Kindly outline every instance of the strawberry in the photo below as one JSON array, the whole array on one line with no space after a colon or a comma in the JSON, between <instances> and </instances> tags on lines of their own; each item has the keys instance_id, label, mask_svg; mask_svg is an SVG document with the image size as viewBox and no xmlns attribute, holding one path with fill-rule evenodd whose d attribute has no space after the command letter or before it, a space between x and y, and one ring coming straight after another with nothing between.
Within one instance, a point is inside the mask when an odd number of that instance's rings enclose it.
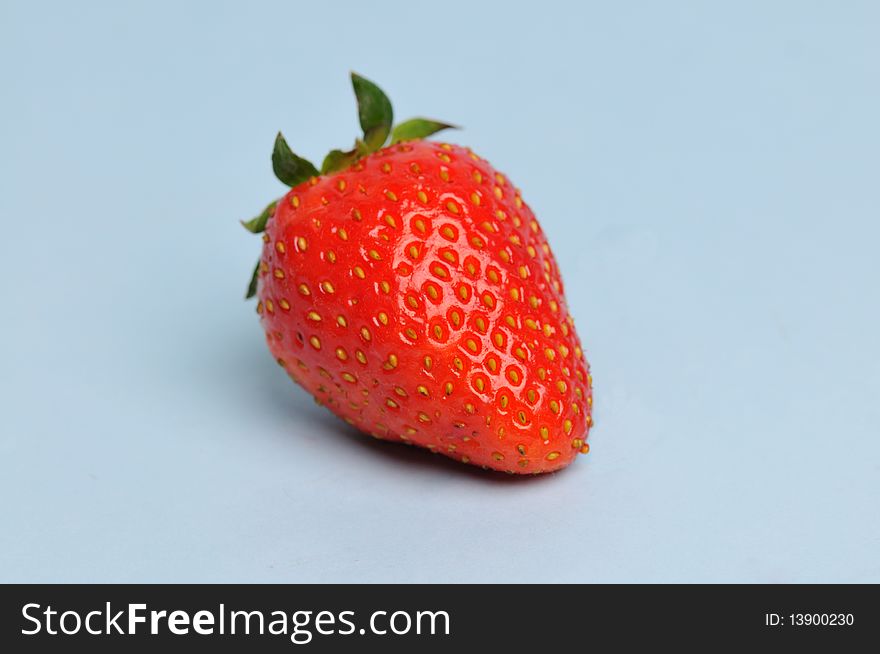
<instances>
[{"instance_id":1,"label":"strawberry","mask_svg":"<svg viewBox=\"0 0 880 654\"><path fill-rule=\"evenodd\" d=\"M263 235L264 247L247 296L259 295L257 307L272 355L291 377L339 417L376 438L418 445L463 462L512 473L542 473L562 468L587 449L586 439L591 425L592 381L564 296L559 270L542 230L517 187L468 148L422 139L451 125L417 118L392 127L392 108L386 96L374 83L352 74L364 136L349 151L333 150L320 169L293 153L280 133L272 157L275 175L292 189L244 226Z\"/></svg>"}]
</instances>

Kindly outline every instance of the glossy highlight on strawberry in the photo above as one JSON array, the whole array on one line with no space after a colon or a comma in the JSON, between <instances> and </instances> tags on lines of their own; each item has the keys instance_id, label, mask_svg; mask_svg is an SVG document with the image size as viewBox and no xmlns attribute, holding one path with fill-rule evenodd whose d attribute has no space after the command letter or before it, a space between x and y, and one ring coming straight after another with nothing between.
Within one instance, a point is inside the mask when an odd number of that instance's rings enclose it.
<instances>
[{"instance_id":1,"label":"glossy highlight on strawberry","mask_svg":"<svg viewBox=\"0 0 880 654\"><path fill-rule=\"evenodd\" d=\"M448 125L422 119L407 122L424 125L383 146L391 131L390 103L380 139L374 126L361 120L365 135L351 151L327 156L340 168L318 175L312 164L293 162L308 171L289 192L246 226L263 234L263 251L254 276L259 312L271 353L290 376L322 404L360 430L378 438L421 446L466 463L519 474L550 472L565 466L588 448L586 441L592 422L592 378L565 301L560 274L544 233L516 186L468 148L419 139Z\"/></svg>"}]
</instances>

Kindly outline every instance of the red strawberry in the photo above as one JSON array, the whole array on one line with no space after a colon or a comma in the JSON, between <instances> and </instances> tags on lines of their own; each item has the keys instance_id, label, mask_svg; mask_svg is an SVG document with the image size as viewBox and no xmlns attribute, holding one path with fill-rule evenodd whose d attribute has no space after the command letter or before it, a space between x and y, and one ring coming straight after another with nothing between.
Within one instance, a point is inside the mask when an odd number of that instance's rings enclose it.
<instances>
[{"instance_id":1,"label":"red strawberry","mask_svg":"<svg viewBox=\"0 0 880 654\"><path fill-rule=\"evenodd\" d=\"M259 294L258 306L270 350L289 375L338 416L378 438L415 444L464 462L514 473L541 473L567 466L579 451L586 453L592 403L591 376L566 305L558 269L540 226L516 187L468 148L419 140L449 125L419 118L392 129L391 105L380 89L363 78L352 75L364 136L350 152L332 151L320 171L292 153L279 133L272 160L276 173L292 190L245 226L263 234L264 248L248 295Z\"/></svg>"}]
</instances>

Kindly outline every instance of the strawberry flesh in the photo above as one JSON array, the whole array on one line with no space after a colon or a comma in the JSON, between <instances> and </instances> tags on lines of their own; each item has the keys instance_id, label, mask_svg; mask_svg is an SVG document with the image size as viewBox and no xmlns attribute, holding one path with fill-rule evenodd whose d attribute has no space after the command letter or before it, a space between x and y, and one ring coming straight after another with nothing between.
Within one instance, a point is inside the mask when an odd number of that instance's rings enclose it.
<instances>
[{"instance_id":1,"label":"strawberry flesh","mask_svg":"<svg viewBox=\"0 0 880 654\"><path fill-rule=\"evenodd\" d=\"M592 409L592 379L567 307L559 270L538 222L511 182L468 149L434 142L413 140L381 149L342 171L309 179L288 191L267 221L258 276L258 310L271 352L290 376L325 406L358 429L382 439L418 445L466 463L518 474L550 472L568 465L579 452L586 452Z\"/></svg>"}]
</instances>

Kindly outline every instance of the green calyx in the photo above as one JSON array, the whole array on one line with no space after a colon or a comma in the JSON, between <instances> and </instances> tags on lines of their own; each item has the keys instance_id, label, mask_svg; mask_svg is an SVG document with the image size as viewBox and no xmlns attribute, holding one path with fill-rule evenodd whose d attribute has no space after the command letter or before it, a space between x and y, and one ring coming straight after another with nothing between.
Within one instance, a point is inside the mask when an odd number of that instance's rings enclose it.
<instances>
[{"instance_id":1,"label":"green calyx","mask_svg":"<svg viewBox=\"0 0 880 654\"><path fill-rule=\"evenodd\" d=\"M386 94L376 84L357 74L352 72L350 77L357 102L359 122L364 136L356 139L353 147L348 150L333 150L323 159L320 174L328 174L342 170L350 166L359 159L379 150L387 144L394 144L405 140L422 139L444 129L456 127L450 124L422 118L411 119L394 126L392 105Z\"/></svg>"},{"instance_id":2,"label":"green calyx","mask_svg":"<svg viewBox=\"0 0 880 654\"><path fill-rule=\"evenodd\" d=\"M243 227L252 233L260 233L264 231L268 218L272 215L277 204L277 201L273 201L257 216L247 221L240 221Z\"/></svg>"},{"instance_id":3,"label":"green calyx","mask_svg":"<svg viewBox=\"0 0 880 654\"><path fill-rule=\"evenodd\" d=\"M387 144L391 145L404 141L422 139L445 129L457 129L454 125L424 118L415 118L394 125L392 105L385 93L374 83L352 72L351 79L358 106L358 118L364 136L356 139L353 147L349 150L332 149L323 160L320 171L309 161L293 153L280 131L276 136L272 157L273 170L277 178L288 187L295 187L311 178L344 170L360 159L381 149ZM269 219L274 212L277 200L267 206L260 215L240 223L253 234L263 232ZM259 265L255 269L245 298L253 297L256 293Z\"/></svg>"},{"instance_id":4,"label":"green calyx","mask_svg":"<svg viewBox=\"0 0 880 654\"><path fill-rule=\"evenodd\" d=\"M383 146L391 131L393 120L393 110L390 101L383 91L374 83L352 72L351 79L358 106L359 122L364 134L363 141L368 152L376 151Z\"/></svg>"}]
</instances>

